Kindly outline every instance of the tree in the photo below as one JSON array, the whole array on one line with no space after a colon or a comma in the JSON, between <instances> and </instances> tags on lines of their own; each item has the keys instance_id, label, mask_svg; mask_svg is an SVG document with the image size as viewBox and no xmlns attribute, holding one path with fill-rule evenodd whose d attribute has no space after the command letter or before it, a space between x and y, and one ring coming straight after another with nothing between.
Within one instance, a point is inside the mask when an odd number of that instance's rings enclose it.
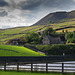
<instances>
[{"instance_id":1,"label":"tree","mask_svg":"<svg viewBox=\"0 0 75 75\"><path fill-rule=\"evenodd\" d=\"M73 38L75 38L75 31L73 31Z\"/></svg>"},{"instance_id":2,"label":"tree","mask_svg":"<svg viewBox=\"0 0 75 75\"><path fill-rule=\"evenodd\" d=\"M75 43L75 30L73 33L73 43Z\"/></svg>"},{"instance_id":3,"label":"tree","mask_svg":"<svg viewBox=\"0 0 75 75\"><path fill-rule=\"evenodd\" d=\"M39 42L39 35L36 33L27 33L29 34L25 37L27 42L27 43L36 44L40 43Z\"/></svg>"},{"instance_id":4,"label":"tree","mask_svg":"<svg viewBox=\"0 0 75 75\"><path fill-rule=\"evenodd\" d=\"M66 33L68 33L68 30L65 30Z\"/></svg>"},{"instance_id":5,"label":"tree","mask_svg":"<svg viewBox=\"0 0 75 75\"><path fill-rule=\"evenodd\" d=\"M69 32L71 33L66 33L65 38L66 40L73 37L73 33Z\"/></svg>"},{"instance_id":6,"label":"tree","mask_svg":"<svg viewBox=\"0 0 75 75\"><path fill-rule=\"evenodd\" d=\"M75 43L75 33L73 32L74 33L70 32L68 33L66 33L65 38L67 41L67 43Z\"/></svg>"},{"instance_id":7,"label":"tree","mask_svg":"<svg viewBox=\"0 0 75 75\"><path fill-rule=\"evenodd\" d=\"M22 45L26 43L26 39L24 38L20 38L19 42L21 46Z\"/></svg>"},{"instance_id":8,"label":"tree","mask_svg":"<svg viewBox=\"0 0 75 75\"><path fill-rule=\"evenodd\" d=\"M51 27L47 28L44 32L45 35L52 34L54 34L56 32L52 29L54 28L49 28Z\"/></svg>"},{"instance_id":9,"label":"tree","mask_svg":"<svg viewBox=\"0 0 75 75\"><path fill-rule=\"evenodd\" d=\"M64 30L62 30L62 33L64 33Z\"/></svg>"}]
</instances>

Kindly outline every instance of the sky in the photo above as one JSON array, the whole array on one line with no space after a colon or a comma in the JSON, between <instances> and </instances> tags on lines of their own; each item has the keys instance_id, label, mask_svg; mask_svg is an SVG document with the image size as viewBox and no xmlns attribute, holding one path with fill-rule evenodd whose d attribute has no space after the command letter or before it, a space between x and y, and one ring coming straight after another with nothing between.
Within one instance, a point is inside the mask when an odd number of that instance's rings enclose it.
<instances>
[{"instance_id":1,"label":"sky","mask_svg":"<svg viewBox=\"0 0 75 75\"><path fill-rule=\"evenodd\" d=\"M42 18L50 13L58 11L68 11L66 12L70 11L75 10L75 0L0 0L0 29L9 28L23 26L29 26L35 23Z\"/></svg>"}]
</instances>

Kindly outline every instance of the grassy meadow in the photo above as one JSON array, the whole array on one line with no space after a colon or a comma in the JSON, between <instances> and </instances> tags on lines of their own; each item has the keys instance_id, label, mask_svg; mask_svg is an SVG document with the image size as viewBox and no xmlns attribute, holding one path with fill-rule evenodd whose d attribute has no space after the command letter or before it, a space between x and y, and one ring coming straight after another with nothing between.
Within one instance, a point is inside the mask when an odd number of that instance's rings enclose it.
<instances>
[{"instance_id":1,"label":"grassy meadow","mask_svg":"<svg viewBox=\"0 0 75 75\"><path fill-rule=\"evenodd\" d=\"M42 54L36 52L24 47L15 46L7 45L0 45L0 56L44 56L46 55Z\"/></svg>"},{"instance_id":2,"label":"grassy meadow","mask_svg":"<svg viewBox=\"0 0 75 75\"><path fill-rule=\"evenodd\" d=\"M64 19L56 23L52 24L50 24L50 27L54 28L52 29L56 29L63 28L69 26L75 26L75 18L73 19ZM72 32L75 31L75 28L67 28L63 30L68 30L68 32ZM55 32L59 32L58 33L62 31L63 29L59 30Z\"/></svg>"},{"instance_id":3,"label":"grassy meadow","mask_svg":"<svg viewBox=\"0 0 75 75\"><path fill-rule=\"evenodd\" d=\"M75 75L73 74L67 74L55 73L32 73L28 72L30 73L26 72L19 72L7 71L0 71L0 75Z\"/></svg>"}]
</instances>

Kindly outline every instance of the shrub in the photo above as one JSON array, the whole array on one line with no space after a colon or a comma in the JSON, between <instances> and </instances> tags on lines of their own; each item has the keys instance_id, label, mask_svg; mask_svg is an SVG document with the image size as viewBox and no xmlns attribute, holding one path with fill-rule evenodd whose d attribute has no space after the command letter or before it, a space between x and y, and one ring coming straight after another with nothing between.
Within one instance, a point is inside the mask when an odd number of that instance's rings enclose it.
<instances>
[{"instance_id":1,"label":"shrub","mask_svg":"<svg viewBox=\"0 0 75 75\"><path fill-rule=\"evenodd\" d=\"M66 44L68 45L66 45L61 44L57 45L39 45L33 46L40 50L45 52L46 54L51 55L62 55L64 52L66 55L70 55L75 54L75 45Z\"/></svg>"}]
</instances>

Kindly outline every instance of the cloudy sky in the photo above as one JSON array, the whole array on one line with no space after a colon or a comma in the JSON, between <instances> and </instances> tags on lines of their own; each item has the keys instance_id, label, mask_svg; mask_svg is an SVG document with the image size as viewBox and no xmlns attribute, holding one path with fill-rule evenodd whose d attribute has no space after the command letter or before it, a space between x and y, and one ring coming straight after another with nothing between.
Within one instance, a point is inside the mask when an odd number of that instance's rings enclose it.
<instances>
[{"instance_id":1,"label":"cloudy sky","mask_svg":"<svg viewBox=\"0 0 75 75\"><path fill-rule=\"evenodd\" d=\"M42 18L46 15L53 12L60 11L68 11L75 10L75 0L0 0L0 28L8 28L20 26L29 26L33 24Z\"/></svg>"}]
</instances>

